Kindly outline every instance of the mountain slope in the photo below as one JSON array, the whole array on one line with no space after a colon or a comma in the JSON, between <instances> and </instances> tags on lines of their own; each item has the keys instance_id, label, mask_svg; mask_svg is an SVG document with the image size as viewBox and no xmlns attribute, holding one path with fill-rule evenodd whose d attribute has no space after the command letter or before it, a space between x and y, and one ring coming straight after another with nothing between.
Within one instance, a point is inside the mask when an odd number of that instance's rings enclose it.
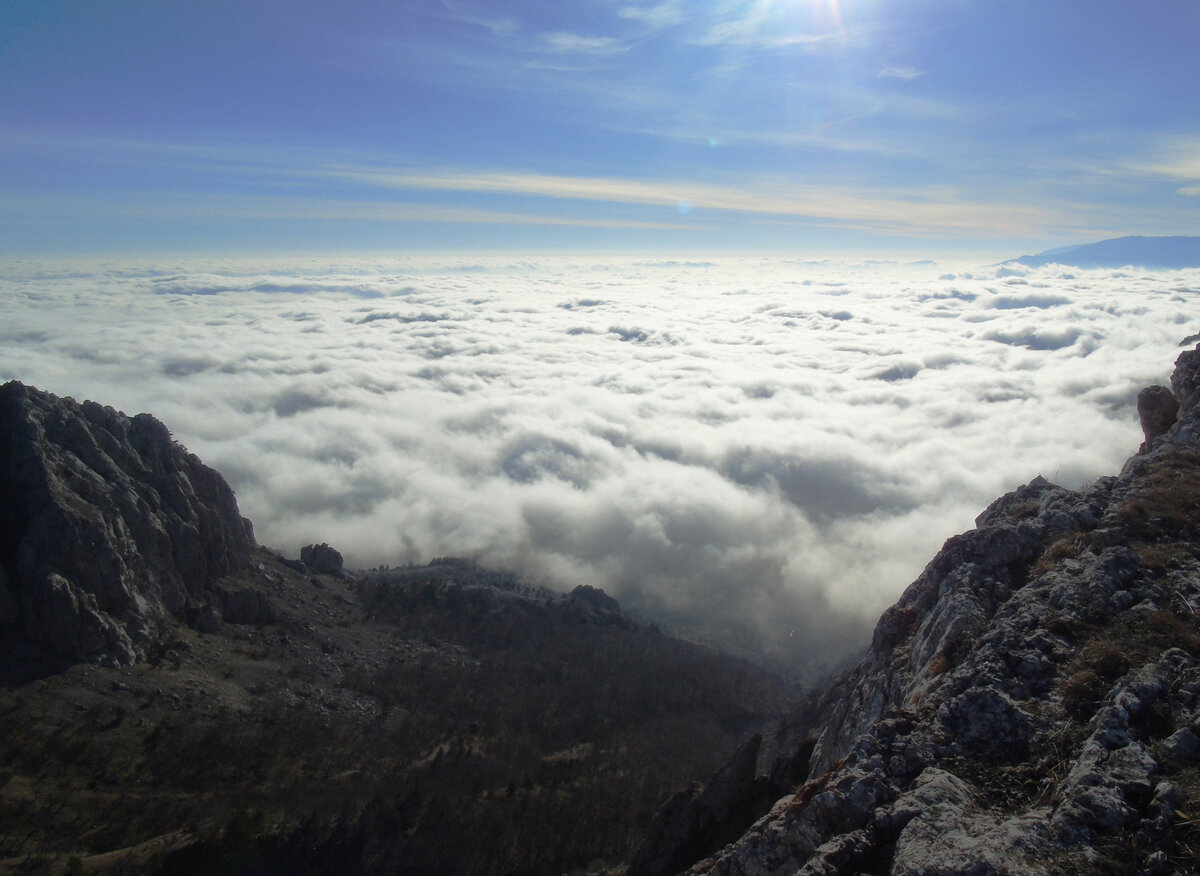
<instances>
[{"instance_id":1,"label":"mountain slope","mask_svg":"<svg viewBox=\"0 0 1200 876\"><path fill-rule=\"evenodd\" d=\"M975 530L953 537L880 621L862 663L784 727L791 749L759 772L777 775L786 762L798 785L740 837L691 869L696 874L822 873L953 874L1188 873L1200 869L1200 829L1192 816L1200 804L1200 420L1200 347L1178 357L1171 393L1160 387L1144 391L1139 403L1148 440L1121 472L1076 493L1038 479L994 502L978 519Z\"/></svg>"},{"instance_id":2,"label":"mountain slope","mask_svg":"<svg viewBox=\"0 0 1200 876\"><path fill-rule=\"evenodd\" d=\"M559 595L462 560L443 559L421 566L348 573L329 545L308 546L298 562L256 545L224 480L172 441L163 424L10 383L0 389L0 475L4 550L0 557L0 872L323 873L553 873L626 861L660 799L672 788L707 775L758 726L795 705L793 687L758 666L666 636L590 586Z\"/></svg>"},{"instance_id":3,"label":"mountain slope","mask_svg":"<svg viewBox=\"0 0 1200 876\"><path fill-rule=\"evenodd\" d=\"M1056 248L1032 255L1022 256L1009 261L1031 267L1039 267L1049 264L1061 264L1084 268L1116 268L1135 266L1150 269L1179 269L1200 267L1200 237L1177 236L1165 237L1126 236L1088 244Z\"/></svg>"}]
</instances>

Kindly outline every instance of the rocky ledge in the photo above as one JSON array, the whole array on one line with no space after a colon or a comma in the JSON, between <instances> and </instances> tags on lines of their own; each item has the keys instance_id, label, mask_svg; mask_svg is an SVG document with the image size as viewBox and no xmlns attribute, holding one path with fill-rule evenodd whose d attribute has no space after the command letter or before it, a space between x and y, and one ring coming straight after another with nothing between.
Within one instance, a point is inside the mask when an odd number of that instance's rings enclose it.
<instances>
[{"instance_id":1,"label":"rocky ledge","mask_svg":"<svg viewBox=\"0 0 1200 876\"><path fill-rule=\"evenodd\" d=\"M255 544L250 523L240 516L233 492L221 476L173 441L165 425L146 413L131 418L93 402L79 403L11 381L0 388L0 628L6 661L27 666L36 658L128 665L143 656L165 622L170 618L196 624L255 600L213 590L213 580L245 567Z\"/></svg>"},{"instance_id":2,"label":"rocky ledge","mask_svg":"<svg viewBox=\"0 0 1200 876\"><path fill-rule=\"evenodd\" d=\"M1200 526L1200 347L1179 356L1171 383L1143 394L1142 417L1147 441L1119 474L1074 492L1039 478L996 501L979 516L974 530L952 538L877 625L869 652L855 669L764 738L756 771L732 769L747 753L742 750L705 790L676 796L661 809L631 874L672 872L692 864L693 874L981 874L1190 873L1200 871ZM704 839L721 836L732 819L744 819L766 780L785 793L733 841L717 849ZM721 807L703 805L705 795L721 797Z\"/></svg>"}]
</instances>

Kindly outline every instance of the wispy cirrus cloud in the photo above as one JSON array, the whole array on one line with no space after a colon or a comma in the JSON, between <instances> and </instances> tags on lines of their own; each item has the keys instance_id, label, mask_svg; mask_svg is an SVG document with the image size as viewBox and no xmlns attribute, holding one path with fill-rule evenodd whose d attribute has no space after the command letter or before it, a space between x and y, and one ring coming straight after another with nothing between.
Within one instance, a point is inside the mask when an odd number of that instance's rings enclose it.
<instances>
[{"instance_id":1,"label":"wispy cirrus cloud","mask_svg":"<svg viewBox=\"0 0 1200 876\"><path fill-rule=\"evenodd\" d=\"M192 191L177 185L165 190L127 186L117 202L81 190L41 204L42 210L108 210L111 215L240 215L247 218L321 218L678 229L716 227L722 222L784 221L868 230L881 234L922 236L947 232L977 236L1036 233L1038 229L1071 227L1072 212L1052 203L991 201L952 186L898 188L889 186L811 184L775 174L728 174L724 181L554 174L529 171L397 165L370 154L324 149L292 150L103 138L8 134L0 139L0 150L26 154L52 149L68 157L77 153L93 165L101 160L124 168L186 168L189 175L204 180L204 187ZM470 195L480 199L470 203L429 203L438 192ZM687 223L661 215L687 203ZM593 206L583 215L563 209L570 202Z\"/></svg>"},{"instance_id":2,"label":"wispy cirrus cloud","mask_svg":"<svg viewBox=\"0 0 1200 876\"><path fill-rule=\"evenodd\" d=\"M1133 166L1141 171L1180 180L1200 181L1200 137L1192 136L1171 136L1153 144L1141 159L1133 162Z\"/></svg>"},{"instance_id":3,"label":"wispy cirrus cloud","mask_svg":"<svg viewBox=\"0 0 1200 876\"><path fill-rule=\"evenodd\" d=\"M632 5L621 7L617 13L618 17L642 23L655 30L663 29L676 26L687 20L687 13L680 3L671 1L646 5Z\"/></svg>"},{"instance_id":4,"label":"wispy cirrus cloud","mask_svg":"<svg viewBox=\"0 0 1200 876\"><path fill-rule=\"evenodd\" d=\"M911 233L951 228L979 233L1014 230L1063 219L1044 209L1007 204L983 204L956 197L952 191L917 190L908 192L798 185L788 180L758 179L741 185L553 175L523 172L464 172L451 170L393 171L383 168L325 168L318 173L383 187L478 192L653 206L673 205L684 199L694 208L746 214L767 214L870 224Z\"/></svg>"},{"instance_id":5,"label":"wispy cirrus cloud","mask_svg":"<svg viewBox=\"0 0 1200 876\"><path fill-rule=\"evenodd\" d=\"M504 38L510 37L520 30L519 24L513 18L495 18L483 15L466 8L460 4L452 3L447 0L442 0L442 6L449 12L452 19L459 22L480 28L494 36Z\"/></svg>"},{"instance_id":6,"label":"wispy cirrus cloud","mask_svg":"<svg viewBox=\"0 0 1200 876\"><path fill-rule=\"evenodd\" d=\"M41 199L18 196L0 196L0 204L13 215L36 216L40 213L59 218L216 219L295 220L494 224L499 225L532 225L655 230L703 230L694 223L646 220L617 216L575 216L551 212L516 212L420 203L391 202L379 200L326 199L223 193L154 192L140 195L132 194L115 203L109 198L66 193L51 206Z\"/></svg>"},{"instance_id":7,"label":"wispy cirrus cloud","mask_svg":"<svg viewBox=\"0 0 1200 876\"><path fill-rule=\"evenodd\" d=\"M792 49L797 50L817 50L825 45L844 44L851 34L847 31L775 33L764 27L762 22L751 19L735 19L714 24L704 32L691 38L693 44L705 46L730 45L766 50Z\"/></svg>"},{"instance_id":8,"label":"wispy cirrus cloud","mask_svg":"<svg viewBox=\"0 0 1200 876\"><path fill-rule=\"evenodd\" d=\"M877 74L878 78L891 79L897 79L906 81L910 81L921 77L925 74L916 68L904 66L891 66L880 69Z\"/></svg>"},{"instance_id":9,"label":"wispy cirrus cloud","mask_svg":"<svg viewBox=\"0 0 1200 876\"><path fill-rule=\"evenodd\" d=\"M616 37L606 36L593 36L564 32L554 32L541 35L541 44L553 53L596 55L610 55L629 51L630 46Z\"/></svg>"}]
</instances>

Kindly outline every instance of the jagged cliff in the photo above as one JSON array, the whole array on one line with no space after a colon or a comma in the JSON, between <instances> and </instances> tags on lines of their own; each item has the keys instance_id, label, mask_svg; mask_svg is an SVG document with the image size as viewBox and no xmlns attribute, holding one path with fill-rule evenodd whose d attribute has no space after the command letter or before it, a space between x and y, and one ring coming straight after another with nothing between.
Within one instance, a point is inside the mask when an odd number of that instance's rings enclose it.
<instances>
[{"instance_id":1,"label":"jagged cliff","mask_svg":"<svg viewBox=\"0 0 1200 876\"><path fill-rule=\"evenodd\" d=\"M1200 623L1200 347L1179 356L1169 392L1161 386L1143 393L1140 406L1147 441L1117 477L1104 477L1086 489L1073 492L1038 478L987 507L970 532L953 537L879 622L867 654L858 666L774 733L776 758L759 763L756 780L797 783L738 838L691 867L694 874L946 874L1185 873L1200 870ZM699 791L663 806L631 873L658 873L689 864L679 854L704 845L694 826L706 814L709 833L720 833L721 816L698 805ZM738 804L722 811L743 818L756 789L743 777ZM709 784L729 783L728 769Z\"/></svg>"},{"instance_id":2,"label":"jagged cliff","mask_svg":"<svg viewBox=\"0 0 1200 876\"><path fill-rule=\"evenodd\" d=\"M131 418L94 402L76 403L13 381L0 387L0 629L9 658L45 654L52 658L130 664L141 656L167 619L193 620L228 607L229 597L212 589L214 579L245 567L255 543L250 525L239 513L233 493L221 476L173 441L165 425L146 413Z\"/></svg>"}]
</instances>

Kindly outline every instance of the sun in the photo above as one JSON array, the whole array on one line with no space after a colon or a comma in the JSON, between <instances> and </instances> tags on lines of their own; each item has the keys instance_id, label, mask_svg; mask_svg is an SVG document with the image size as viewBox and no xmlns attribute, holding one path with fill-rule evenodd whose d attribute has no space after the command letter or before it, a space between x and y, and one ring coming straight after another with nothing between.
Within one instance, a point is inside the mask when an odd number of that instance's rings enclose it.
<instances>
[{"instance_id":1,"label":"sun","mask_svg":"<svg viewBox=\"0 0 1200 876\"><path fill-rule=\"evenodd\" d=\"M843 0L754 0L746 5L743 18L763 24L773 24L785 27L801 27L810 32L840 32L844 27Z\"/></svg>"}]
</instances>

